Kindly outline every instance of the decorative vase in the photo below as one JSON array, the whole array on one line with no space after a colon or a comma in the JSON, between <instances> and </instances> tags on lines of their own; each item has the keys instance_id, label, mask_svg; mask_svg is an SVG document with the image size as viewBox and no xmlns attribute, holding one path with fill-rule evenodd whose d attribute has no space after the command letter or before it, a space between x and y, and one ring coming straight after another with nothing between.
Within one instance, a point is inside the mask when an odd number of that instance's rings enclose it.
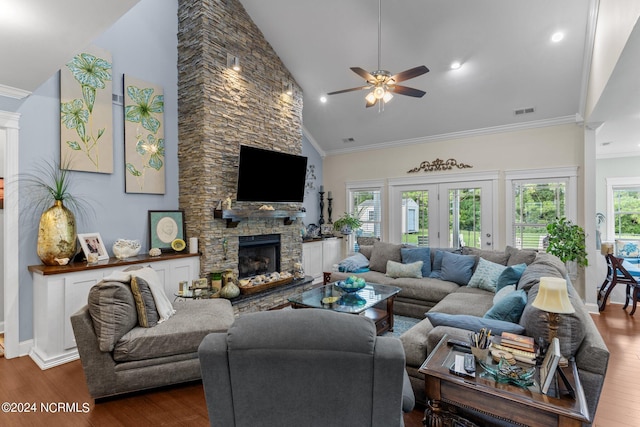
<instances>
[{"instance_id":1,"label":"decorative vase","mask_svg":"<svg viewBox=\"0 0 640 427\"><path fill-rule=\"evenodd\" d=\"M135 256L140 252L141 246L140 242L137 240L117 239L112 248L114 255L117 259L124 259Z\"/></svg>"},{"instance_id":2,"label":"decorative vase","mask_svg":"<svg viewBox=\"0 0 640 427\"><path fill-rule=\"evenodd\" d=\"M220 292L220 297L228 299L234 298L240 295L240 289L237 285L237 280L233 271L234 270L225 270L222 274L222 280L223 286Z\"/></svg>"},{"instance_id":3,"label":"decorative vase","mask_svg":"<svg viewBox=\"0 0 640 427\"><path fill-rule=\"evenodd\" d=\"M37 245L37 253L42 262L46 265L60 265L56 260L66 258L72 259L76 253L76 225L75 218L72 212L64 206L61 200L56 200L53 206L46 210L40 218Z\"/></svg>"}]
</instances>

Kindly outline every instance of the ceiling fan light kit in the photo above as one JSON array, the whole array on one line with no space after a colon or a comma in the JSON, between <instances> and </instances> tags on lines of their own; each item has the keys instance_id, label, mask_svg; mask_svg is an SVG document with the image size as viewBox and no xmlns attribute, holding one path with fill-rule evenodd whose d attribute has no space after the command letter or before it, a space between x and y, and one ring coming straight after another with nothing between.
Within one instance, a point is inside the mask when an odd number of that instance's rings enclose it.
<instances>
[{"instance_id":1,"label":"ceiling fan light kit","mask_svg":"<svg viewBox=\"0 0 640 427\"><path fill-rule=\"evenodd\" d=\"M425 95L424 91L404 86L397 85L397 83L414 78L429 72L429 69L424 65L413 68L394 75L387 71L381 69L381 0L379 0L378 39L378 69L371 73L359 67L351 67L351 70L366 80L366 85L358 87L331 92L326 95L334 95L349 92L363 90L371 90L365 97L366 103L366 107L371 107L378 104L380 110L388 102L394 97L392 92L403 95L420 98Z\"/></svg>"}]
</instances>

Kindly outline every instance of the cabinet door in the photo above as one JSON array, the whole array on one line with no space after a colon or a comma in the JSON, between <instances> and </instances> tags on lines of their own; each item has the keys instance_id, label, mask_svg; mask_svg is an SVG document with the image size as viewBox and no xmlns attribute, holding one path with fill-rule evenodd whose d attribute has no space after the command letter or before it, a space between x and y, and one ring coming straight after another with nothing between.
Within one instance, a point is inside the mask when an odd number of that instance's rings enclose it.
<instances>
[{"instance_id":1,"label":"cabinet door","mask_svg":"<svg viewBox=\"0 0 640 427\"><path fill-rule=\"evenodd\" d=\"M311 275L314 279L314 283L318 279L322 278L323 263L322 262L323 250L322 241L305 243L304 242L302 253L303 261L303 267L306 275Z\"/></svg>"},{"instance_id":2,"label":"cabinet door","mask_svg":"<svg viewBox=\"0 0 640 427\"><path fill-rule=\"evenodd\" d=\"M342 259L342 239L328 239L323 242L323 271L328 272L332 271L334 264L339 264Z\"/></svg>"}]
</instances>

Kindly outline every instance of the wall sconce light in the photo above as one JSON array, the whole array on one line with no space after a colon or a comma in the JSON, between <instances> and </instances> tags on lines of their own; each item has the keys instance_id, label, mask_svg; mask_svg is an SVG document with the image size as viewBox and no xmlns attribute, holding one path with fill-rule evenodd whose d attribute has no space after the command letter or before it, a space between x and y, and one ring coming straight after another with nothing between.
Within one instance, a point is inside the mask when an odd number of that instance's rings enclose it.
<instances>
[{"instance_id":1,"label":"wall sconce light","mask_svg":"<svg viewBox=\"0 0 640 427\"><path fill-rule=\"evenodd\" d=\"M239 62L239 58L231 54L227 54L227 66L237 72L241 70L240 64Z\"/></svg>"},{"instance_id":2,"label":"wall sconce light","mask_svg":"<svg viewBox=\"0 0 640 427\"><path fill-rule=\"evenodd\" d=\"M289 96L293 96L294 90L293 92L293 87L292 83L288 82L289 83L285 83L285 94Z\"/></svg>"}]
</instances>

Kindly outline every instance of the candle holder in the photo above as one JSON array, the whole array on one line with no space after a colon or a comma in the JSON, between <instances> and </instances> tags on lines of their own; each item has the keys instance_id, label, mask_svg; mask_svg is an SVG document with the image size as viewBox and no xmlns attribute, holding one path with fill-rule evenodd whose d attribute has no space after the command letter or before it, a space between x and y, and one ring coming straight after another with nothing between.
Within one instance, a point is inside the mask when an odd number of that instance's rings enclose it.
<instances>
[{"instance_id":1,"label":"candle holder","mask_svg":"<svg viewBox=\"0 0 640 427\"><path fill-rule=\"evenodd\" d=\"M323 223L324 225L323 209L324 211L324 191L319 191L319 198L320 208L319 221L318 221L320 226L322 226Z\"/></svg>"},{"instance_id":2,"label":"candle holder","mask_svg":"<svg viewBox=\"0 0 640 427\"><path fill-rule=\"evenodd\" d=\"M328 200L328 209L327 207L328 213L328 224L333 224L332 217L332 202L333 198L332 197L328 197L327 202Z\"/></svg>"}]
</instances>

